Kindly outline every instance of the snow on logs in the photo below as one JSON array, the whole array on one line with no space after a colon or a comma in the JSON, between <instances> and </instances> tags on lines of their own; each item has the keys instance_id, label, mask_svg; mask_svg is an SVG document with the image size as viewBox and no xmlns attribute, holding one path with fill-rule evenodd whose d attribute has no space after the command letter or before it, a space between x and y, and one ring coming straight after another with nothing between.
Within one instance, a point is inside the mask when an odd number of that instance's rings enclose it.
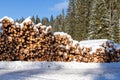
<instances>
[{"instance_id":1,"label":"snow on logs","mask_svg":"<svg viewBox=\"0 0 120 80\"><path fill-rule=\"evenodd\" d=\"M1 30L0 39L0 61L14 61L18 60L27 61L61 61L68 62L72 61L81 62L118 62L120 59L120 46L119 44L115 44L113 41L105 39L94 40L82 41L79 42L72 39L71 36L63 32L53 32L53 30L51 26L47 26L43 25L40 23L35 25L31 20L30 17L27 18L20 24L14 21L13 19L6 16L5 18L0 19L0 25L2 32Z\"/></svg>"}]
</instances>

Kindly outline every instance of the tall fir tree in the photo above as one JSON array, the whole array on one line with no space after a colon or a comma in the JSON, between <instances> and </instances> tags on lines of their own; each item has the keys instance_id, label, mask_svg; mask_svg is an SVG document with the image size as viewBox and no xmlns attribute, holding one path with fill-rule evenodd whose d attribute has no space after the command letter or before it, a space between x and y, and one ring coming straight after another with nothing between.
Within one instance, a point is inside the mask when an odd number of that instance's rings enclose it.
<instances>
[{"instance_id":1,"label":"tall fir tree","mask_svg":"<svg viewBox=\"0 0 120 80\"><path fill-rule=\"evenodd\" d=\"M66 32L65 23L65 13L63 8L62 11L62 24L61 25L63 33L64 32Z\"/></svg>"},{"instance_id":2,"label":"tall fir tree","mask_svg":"<svg viewBox=\"0 0 120 80\"><path fill-rule=\"evenodd\" d=\"M119 23L118 22L119 29L118 27L119 35L119 39L118 43L120 43L120 0L116 0L118 1L117 5L118 9L117 8L118 13Z\"/></svg>"},{"instance_id":3,"label":"tall fir tree","mask_svg":"<svg viewBox=\"0 0 120 80\"><path fill-rule=\"evenodd\" d=\"M51 15L50 20L50 24L53 28L54 20L53 15Z\"/></svg>"},{"instance_id":4,"label":"tall fir tree","mask_svg":"<svg viewBox=\"0 0 120 80\"><path fill-rule=\"evenodd\" d=\"M120 41L120 37L119 32L120 34L119 29L120 31L119 24L119 18L118 14L119 16L118 9L120 8L118 8L120 5L116 5L119 4L118 0L110 0L111 2L110 1L111 5L111 22L112 20L111 26L113 29L112 34L113 32L113 38L116 43L119 43Z\"/></svg>"},{"instance_id":5,"label":"tall fir tree","mask_svg":"<svg viewBox=\"0 0 120 80\"><path fill-rule=\"evenodd\" d=\"M49 21L47 17L43 17L45 18L42 18L42 23L43 25L47 25L48 26L49 25Z\"/></svg>"},{"instance_id":6,"label":"tall fir tree","mask_svg":"<svg viewBox=\"0 0 120 80\"><path fill-rule=\"evenodd\" d=\"M111 39L112 39L116 42L118 42L116 43L120 42L120 37L119 32L120 34L119 29L120 31L119 24L119 15L120 1L118 0L105 0L106 2L107 7L109 11L109 18L110 22L109 26L110 28L108 29L112 30L110 32L112 36L111 35Z\"/></svg>"},{"instance_id":7,"label":"tall fir tree","mask_svg":"<svg viewBox=\"0 0 120 80\"><path fill-rule=\"evenodd\" d=\"M31 19L32 21L33 22L35 23L35 17L33 15Z\"/></svg>"},{"instance_id":8,"label":"tall fir tree","mask_svg":"<svg viewBox=\"0 0 120 80\"><path fill-rule=\"evenodd\" d=\"M91 14L90 20L91 18L89 25L90 23L89 29L92 29L90 31L92 32L89 32L90 36L89 34L89 39L105 39L103 38L111 39L111 32L109 24L110 24L109 15L109 11L106 6L105 1L106 0L93 0L91 7L92 5Z\"/></svg>"},{"instance_id":9,"label":"tall fir tree","mask_svg":"<svg viewBox=\"0 0 120 80\"><path fill-rule=\"evenodd\" d=\"M35 22L36 24L40 23L40 19L37 14Z\"/></svg>"},{"instance_id":10,"label":"tall fir tree","mask_svg":"<svg viewBox=\"0 0 120 80\"><path fill-rule=\"evenodd\" d=\"M69 3L67 11L66 22L66 32L70 34L73 38L75 38L74 34L75 36L75 30L74 32L75 27L74 29L76 23L75 22L75 12L76 0L69 0Z\"/></svg>"},{"instance_id":11,"label":"tall fir tree","mask_svg":"<svg viewBox=\"0 0 120 80\"><path fill-rule=\"evenodd\" d=\"M95 18L96 12L95 14L96 6L96 1L98 0L91 0L89 10L90 8L89 15L90 13L89 20L88 33L88 39L93 39L94 32L95 30L94 31L95 22Z\"/></svg>"},{"instance_id":12,"label":"tall fir tree","mask_svg":"<svg viewBox=\"0 0 120 80\"><path fill-rule=\"evenodd\" d=\"M89 9L90 3L89 5L90 1L91 0L77 0L76 4L75 15L75 23L76 21L75 28L75 39L79 40L83 40L87 38L88 28L87 30L89 23Z\"/></svg>"},{"instance_id":13,"label":"tall fir tree","mask_svg":"<svg viewBox=\"0 0 120 80\"><path fill-rule=\"evenodd\" d=\"M62 15L58 15L55 20L54 25L55 31L62 31Z\"/></svg>"}]
</instances>

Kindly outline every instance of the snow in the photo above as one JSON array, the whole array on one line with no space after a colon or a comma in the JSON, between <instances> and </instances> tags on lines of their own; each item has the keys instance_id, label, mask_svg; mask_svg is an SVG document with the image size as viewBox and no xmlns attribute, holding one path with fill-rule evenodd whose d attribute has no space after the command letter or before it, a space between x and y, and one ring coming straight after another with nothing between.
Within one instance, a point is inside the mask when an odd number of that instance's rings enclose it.
<instances>
[{"instance_id":1,"label":"snow","mask_svg":"<svg viewBox=\"0 0 120 80\"><path fill-rule=\"evenodd\" d=\"M74 45L79 45L79 42L75 40L73 40L71 36L69 34L62 32L54 32L54 35L58 35L67 37L70 42L71 42L71 46L74 47L76 46ZM69 49L69 45L66 45L66 49Z\"/></svg>"},{"instance_id":2,"label":"snow","mask_svg":"<svg viewBox=\"0 0 120 80\"><path fill-rule=\"evenodd\" d=\"M31 17L30 16L26 18L22 23L28 22L32 22Z\"/></svg>"},{"instance_id":3,"label":"snow","mask_svg":"<svg viewBox=\"0 0 120 80\"><path fill-rule=\"evenodd\" d=\"M21 29L23 27L24 23L31 22L32 22L31 17L30 16L26 18L20 25Z\"/></svg>"},{"instance_id":4,"label":"snow","mask_svg":"<svg viewBox=\"0 0 120 80\"><path fill-rule=\"evenodd\" d=\"M67 36L67 38L71 41L73 41L72 37L68 34L63 32L54 32L54 35L66 36Z\"/></svg>"},{"instance_id":5,"label":"snow","mask_svg":"<svg viewBox=\"0 0 120 80\"><path fill-rule=\"evenodd\" d=\"M14 21L11 17L5 16L4 17L0 19L0 22L2 22L2 20L7 19L11 22L15 22Z\"/></svg>"},{"instance_id":6,"label":"snow","mask_svg":"<svg viewBox=\"0 0 120 80\"><path fill-rule=\"evenodd\" d=\"M97 39L95 40L88 40L80 41L79 45L80 43L80 46L92 47L93 46L99 46L103 44L107 44L105 43L109 40L105 39Z\"/></svg>"},{"instance_id":7,"label":"snow","mask_svg":"<svg viewBox=\"0 0 120 80\"><path fill-rule=\"evenodd\" d=\"M99 46L94 46L93 48L92 46L92 51L90 51L90 55L91 54L95 53L97 49L101 48L103 50L100 52L104 52L105 49L103 47Z\"/></svg>"},{"instance_id":8,"label":"snow","mask_svg":"<svg viewBox=\"0 0 120 80\"><path fill-rule=\"evenodd\" d=\"M20 24L17 22L14 24L19 26Z\"/></svg>"},{"instance_id":9,"label":"snow","mask_svg":"<svg viewBox=\"0 0 120 80\"><path fill-rule=\"evenodd\" d=\"M106 49L109 53L109 51L113 51L114 48L119 50L120 49L119 45L116 45L115 47L115 42L114 44L113 40L103 39L98 39L94 40L87 40L81 41L80 40L79 45L82 49L86 48L90 48L93 50L90 51L90 55L91 54L95 53L97 49L102 49L101 53L102 51L103 53ZM109 47L108 48L107 43L108 43L110 44L108 45L113 47Z\"/></svg>"},{"instance_id":10,"label":"snow","mask_svg":"<svg viewBox=\"0 0 120 80\"><path fill-rule=\"evenodd\" d=\"M72 37L66 33L62 32L55 32L54 35L58 35L58 34L62 36L68 36L70 38Z\"/></svg>"},{"instance_id":11,"label":"snow","mask_svg":"<svg viewBox=\"0 0 120 80\"><path fill-rule=\"evenodd\" d=\"M70 49L69 45L66 45L66 49Z\"/></svg>"},{"instance_id":12,"label":"snow","mask_svg":"<svg viewBox=\"0 0 120 80\"><path fill-rule=\"evenodd\" d=\"M45 25L40 26L42 29L44 29L48 26Z\"/></svg>"},{"instance_id":13,"label":"snow","mask_svg":"<svg viewBox=\"0 0 120 80\"><path fill-rule=\"evenodd\" d=\"M33 62L17 61L9 62L1 61L0 64L0 80L119 80L120 76L120 63L86 63L70 62Z\"/></svg>"},{"instance_id":14,"label":"snow","mask_svg":"<svg viewBox=\"0 0 120 80\"><path fill-rule=\"evenodd\" d=\"M43 24L39 23L35 25L36 27L43 26L41 25Z\"/></svg>"},{"instance_id":15,"label":"snow","mask_svg":"<svg viewBox=\"0 0 120 80\"><path fill-rule=\"evenodd\" d=\"M10 22L14 22L14 21L10 16L9 18Z\"/></svg>"},{"instance_id":16,"label":"snow","mask_svg":"<svg viewBox=\"0 0 120 80\"><path fill-rule=\"evenodd\" d=\"M47 26L46 29L46 33L48 33L52 30L49 29L52 29L52 26ZM50 31L49 32L49 30L50 30Z\"/></svg>"},{"instance_id":17,"label":"snow","mask_svg":"<svg viewBox=\"0 0 120 80\"><path fill-rule=\"evenodd\" d=\"M75 45L79 45L79 42L75 40L72 41L72 45L74 48Z\"/></svg>"},{"instance_id":18,"label":"snow","mask_svg":"<svg viewBox=\"0 0 120 80\"><path fill-rule=\"evenodd\" d=\"M37 27L35 28L40 27L45 34L46 34L52 31L52 26L49 26L43 25L40 23L39 23L35 26Z\"/></svg>"},{"instance_id":19,"label":"snow","mask_svg":"<svg viewBox=\"0 0 120 80\"><path fill-rule=\"evenodd\" d=\"M39 31L37 27L34 27L34 29L38 32Z\"/></svg>"},{"instance_id":20,"label":"snow","mask_svg":"<svg viewBox=\"0 0 120 80\"><path fill-rule=\"evenodd\" d=\"M17 22L15 22L15 24L19 29L21 27L19 23Z\"/></svg>"}]
</instances>

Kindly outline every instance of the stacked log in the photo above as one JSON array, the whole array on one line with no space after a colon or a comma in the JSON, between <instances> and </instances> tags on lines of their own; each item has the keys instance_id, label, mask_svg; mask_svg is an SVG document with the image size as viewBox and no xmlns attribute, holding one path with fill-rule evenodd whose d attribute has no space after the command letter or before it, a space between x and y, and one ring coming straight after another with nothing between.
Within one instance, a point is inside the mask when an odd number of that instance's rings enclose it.
<instances>
[{"instance_id":1,"label":"stacked log","mask_svg":"<svg viewBox=\"0 0 120 80\"><path fill-rule=\"evenodd\" d=\"M112 42L109 40L101 40L103 41L99 44L98 45L99 40L96 40L92 41L93 45L96 41L98 42L94 45L90 46L90 44L88 44L92 42L88 42L87 45L85 43L88 41L79 42L72 39L71 36L65 33L61 32L53 32L52 27L50 26L46 26L39 23L40 24L34 25L34 23L29 19L31 18L28 18L20 24L19 24L15 22L10 18L6 17L1 20L0 20L2 24L2 32L0 35L0 61L14 61L18 60L25 61L58 61L69 62L73 61L80 62L118 62L120 57L120 48L117 48L117 45Z\"/></svg>"},{"instance_id":2,"label":"stacked log","mask_svg":"<svg viewBox=\"0 0 120 80\"><path fill-rule=\"evenodd\" d=\"M88 60L85 62L118 62L119 60L120 55L119 57L120 52L115 52L117 51L115 47L114 43L109 40L106 39L101 41L104 41L100 43L102 44L99 44L100 40L92 40L90 41L89 39L88 43L90 43L86 45L84 44L85 45L81 47L83 50L84 55L86 52L87 54L85 55L89 55L89 60L87 57ZM95 41L99 42L96 44L92 43L92 42L96 42ZM91 43L94 45L90 46L92 44ZM82 42L81 45L83 45Z\"/></svg>"}]
</instances>

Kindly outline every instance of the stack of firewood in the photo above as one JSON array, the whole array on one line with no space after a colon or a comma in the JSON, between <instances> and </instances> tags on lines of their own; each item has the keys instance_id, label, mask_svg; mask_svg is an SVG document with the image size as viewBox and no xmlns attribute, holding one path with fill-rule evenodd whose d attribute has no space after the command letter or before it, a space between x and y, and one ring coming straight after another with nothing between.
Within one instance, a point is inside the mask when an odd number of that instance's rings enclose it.
<instances>
[{"instance_id":1,"label":"stack of firewood","mask_svg":"<svg viewBox=\"0 0 120 80\"><path fill-rule=\"evenodd\" d=\"M119 61L120 55L120 49L116 49L113 42L111 42L108 40L104 41L104 43L99 45L99 47L97 46L98 48L91 46L90 47L86 46L80 46L83 44L81 44L77 41L73 40L70 35L67 34L62 32L53 32L52 27L50 26L45 26L39 23L40 24L34 25L34 23L29 19L27 19L20 24L14 22L13 20L6 17L1 20L2 26L2 32L0 35L0 61L6 61L4 60L11 61L19 60L26 61L61 61L68 62L72 61L81 62L115 62Z\"/></svg>"},{"instance_id":2,"label":"stack of firewood","mask_svg":"<svg viewBox=\"0 0 120 80\"><path fill-rule=\"evenodd\" d=\"M86 62L116 62L117 61L118 63L119 60L120 54L119 50L120 51L120 49L118 50L116 50L114 43L109 40L101 40L104 41L100 43L102 44L99 44L100 40L91 40L93 42L98 41L98 44L100 45L95 44L90 42L90 40L89 41L86 46L86 44L82 44L82 43L80 44L84 46L81 47L82 51L82 53L86 56L83 57L83 61ZM92 46L89 45L93 44L92 45Z\"/></svg>"}]
</instances>

